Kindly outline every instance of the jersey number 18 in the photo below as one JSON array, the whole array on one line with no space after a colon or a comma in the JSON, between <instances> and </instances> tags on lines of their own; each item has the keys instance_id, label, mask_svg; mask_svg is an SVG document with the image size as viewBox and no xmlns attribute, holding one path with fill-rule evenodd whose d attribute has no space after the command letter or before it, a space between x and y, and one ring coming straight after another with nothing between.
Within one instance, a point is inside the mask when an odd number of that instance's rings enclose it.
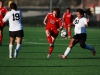
<instances>
[{"instance_id":1,"label":"jersey number 18","mask_svg":"<svg viewBox=\"0 0 100 75\"><path fill-rule=\"evenodd\" d=\"M14 13L13 16L13 21L21 19L20 18L20 17L19 13Z\"/></svg>"}]
</instances>

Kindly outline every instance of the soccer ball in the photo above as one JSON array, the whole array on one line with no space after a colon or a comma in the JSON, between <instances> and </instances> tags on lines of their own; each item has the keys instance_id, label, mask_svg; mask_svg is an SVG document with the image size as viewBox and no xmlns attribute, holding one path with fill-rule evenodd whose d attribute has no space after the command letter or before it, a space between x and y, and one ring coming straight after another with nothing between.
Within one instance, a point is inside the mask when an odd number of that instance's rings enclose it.
<instances>
[{"instance_id":1,"label":"soccer ball","mask_svg":"<svg viewBox=\"0 0 100 75\"><path fill-rule=\"evenodd\" d=\"M67 36L68 35L66 30L62 30L61 33L61 37L66 38Z\"/></svg>"}]
</instances>

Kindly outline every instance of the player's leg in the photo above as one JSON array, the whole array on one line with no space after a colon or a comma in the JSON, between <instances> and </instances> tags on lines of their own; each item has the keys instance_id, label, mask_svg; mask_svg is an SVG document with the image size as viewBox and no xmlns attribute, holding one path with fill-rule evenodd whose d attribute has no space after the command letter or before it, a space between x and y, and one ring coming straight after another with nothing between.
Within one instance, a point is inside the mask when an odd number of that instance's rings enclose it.
<instances>
[{"instance_id":1,"label":"player's leg","mask_svg":"<svg viewBox=\"0 0 100 75\"><path fill-rule=\"evenodd\" d=\"M48 59L52 53L52 52L54 48L54 43L58 35L58 31L59 30L55 29L54 30L53 29L51 33L52 43L49 47L49 51L47 57Z\"/></svg>"},{"instance_id":2,"label":"player's leg","mask_svg":"<svg viewBox=\"0 0 100 75\"><path fill-rule=\"evenodd\" d=\"M10 40L9 49L9 58L12 58L13 56L12 51L13 53L13 47L15 40L15 38L11 37L10 36Z\"/></svg>"},{"instance_id":3,"label":"player's leg","mask_svg":"<svg viewBox=\"0 0 100 75\"><path fill-rule=\"evenodd\" d=\"M48 53L47 58L51 58L50 57L54 48L54 45L55 39L56 38L52 37L52 44L50 44Z\"/></svg>"},{"instance_id":4,"label":"player's leg","mask_svg":"<svg viewBox=\"0 0 100 75\"><path fill-rule=\"evenodd\" d=\"M75 36L71 39L69 44L63 55L58 55L62 58L66 58L70 52L73 46L74 47L79 41L78 40L78 36L77 35L73 35Z\"/></svg>"},{"instance_id":5,"label":"player's leg","mask_svg":"<svg viewBox=\"0 0 100 75\"><path fill-rule=\"evenodd\" d=\"M67 32L68 32L68 25L65 25L64 23L64 27ZM65 37L66 40L68 37Z\"/></svg>"},{"instance_id":6,"label":"player's leg","mask_svg":"<svg viewBox=\"0 0 100 75\"><path fill-rule=\"evenodd\" d=\"M73 46L75 46L78 42L79 41L75 39L71 39L69 45L65 51L63 55L58 55L62 58L66 58L70 52Z\"/></svg>"},{"instance_id":7,"label":"player's leg","mask_svg":"<svg viewBox=\"0 0 100 75\"><path fill-rule=\"evenodd\" d=\"M96 53L94 48L91 46L87 44L86 45L84 40L81 40L79 41L81 48L87 49L93 52L91 53L95 56Z\"/></svg>"},{"instance_id":8,"label":"player's leg","mask_svg":"<svg viewBox=\"0 0 100 75\"><path fill-rule=\"evenodd\" d=\"M68 25L68 37L70 40L71 36L71 27L72 26Z\"/></svg>"},{"instance_id":9,"label":"player's leg","mask_svg":"<svg viewBox=\"0 0 100 75\"><path fill-rule=\"evenodd\" d=\"M47 30L45 31L47 38L47 39L50 45L52 44L52 39L51 34L51 30Z\"/></svg>"},{"instance_id":10,"label":"player's leg","mask_svg":"<svg viewBox=\"0 0 100 75\"><path fill-rule=\"evenodd\" d=\"M13 56L12 51L13 53L13 47L15 40L15 32L13 32L9 31L10 42L9 45L9 58L12 58Z\"/></svg>"},{"instance_id":11,"label":"player's leg","mask_svg":"<svg viewBox=\"0 0 100 75\"><path fill-rule=\"evenodd\" d=\"M18 54L19 50L20 52L22 41L24 34L23 30L19 30L21 31L17 31L16 34L16 41L17 43L14 54L14 58L17 58Z\"/></svg>"},{"instance_id":12,"label":"player's leg","mask_svg":"<svg viewBox=\"0 0 100 75\"><path fill-rule=\"evenodd\" d=\"M87 49L93 52L91 53L95 56L96 53L94 48L91 46L87 44L85 44L87 35L85 34L81 34L80 36L80 40L79 41L80 45L82 48Z\"/></svg>"}]
</instances>

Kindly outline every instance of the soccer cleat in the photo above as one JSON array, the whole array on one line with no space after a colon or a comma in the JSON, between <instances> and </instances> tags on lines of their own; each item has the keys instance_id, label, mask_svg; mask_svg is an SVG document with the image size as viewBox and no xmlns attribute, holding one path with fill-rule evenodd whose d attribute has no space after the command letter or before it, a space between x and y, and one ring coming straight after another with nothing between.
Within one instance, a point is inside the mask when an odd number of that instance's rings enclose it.
<instances>
[{"instance_id":1,"label":"soccer cleat","mask_svg":"<svg viewBox=\"0 0 100 75\"><path fill-rule=\"evenodd\" d=\"M94 48L93 47L94 51L92 53L94 57L96 54L96 52Z\"/></svg>"},{"instance_id":2,"label":"soccer cleat","mask_svg":"<svg viewBox=\"0 0 100 75\"><path fill-rule=\"evenodd\" d=\"M12 57L10 54L9 56L10 60Z\"/></svg>"},{"instance_id":3,"label":"soccer cleat","mask_svg":"<svg viewBox=\"0 0 100 75\"><path fill-rule=\"evenodd\" d=\"M18 54L18 51L16 50L15 49L14 58L17 58Z\"/></svg>"},{"instance_id":4,"label":"soccer cleat","mask_svg":"<svg viewBox=\"0 0 100 75\"><path fill-rule=\"evenodd\" d=\"M97 55L96 54L95 50L93 53L92 51L93 56Z\"/></svg>"},{"instance_id":5,"label":"soccer cleat","mask_svg":"<svg viewBox=\"0 0 100 75\"><path fill-rule=\"evenodd\" d=\"M67 57L64 55L59 55L59 57L65 59Z\"/></svg>"},{"instance_id":6,"label":"soccer cleat","mask_svg":"<svg viewBox=\"0 0 100 75\"><path fill-rule=\"evenodd\" d=\"M49 54L48 53L47 58L50 58L51 55Z\"/></svg>"}]
</instances>

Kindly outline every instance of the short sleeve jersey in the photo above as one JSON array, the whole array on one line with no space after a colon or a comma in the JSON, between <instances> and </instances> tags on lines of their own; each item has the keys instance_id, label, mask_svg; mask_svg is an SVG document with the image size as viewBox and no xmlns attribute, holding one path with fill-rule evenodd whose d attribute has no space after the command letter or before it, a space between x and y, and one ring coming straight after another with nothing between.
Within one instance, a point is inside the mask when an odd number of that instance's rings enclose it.
<instances>
[{"instance_id":1,"label":"short sleeve jersey","mask_svg":"<svg viewBox=\"0 0 100 75\"><path fill-rule=\"evenodd\" d=\"M55 29L60 28L58 27L62 25L62 22L60 18L53 17L53 14L52 13L48 13L47 16L48 21L47 22L46 27L53 28Z\"/></svg>"},{"instance_id":2,"label":"short sleeve jersey","mask_svg":"<svg viewBox=\"0 0 100 75\"><path fill-rule=\"evenodd\" d=\"M67 25L72 23L72 13L71 12L69 13L64 13L63 15L64 23Z\"/></svg>"},{"instance_id":3,"label":"short sleeve jersey","mask_svg":"<svg viewBox=\"0 0 100 75\"><path fill-rule=\"evenodd\" d=\"M75 24L75 29L74 30L75 34L77 34L86 33L86 29L87 19L84 17L83 16L80 20L78 17L73 21L74 26Z\"/></svg>"},{"instance_id":4,"label":"short sleeve jersey","mask_svg":"<svg viewBox=\"0 0 100 75\"><path fill-rule=\"evenodd\" d=\"M3 20L5 23L8 19L9 21L9 31L18 31L23 29L22 22L21 24L21 20L22 14L21 16L21 11L17 10L13 10L13 8L11 11L7 12L7 13L3 19Z\"/></svg>"}]
</instances>

